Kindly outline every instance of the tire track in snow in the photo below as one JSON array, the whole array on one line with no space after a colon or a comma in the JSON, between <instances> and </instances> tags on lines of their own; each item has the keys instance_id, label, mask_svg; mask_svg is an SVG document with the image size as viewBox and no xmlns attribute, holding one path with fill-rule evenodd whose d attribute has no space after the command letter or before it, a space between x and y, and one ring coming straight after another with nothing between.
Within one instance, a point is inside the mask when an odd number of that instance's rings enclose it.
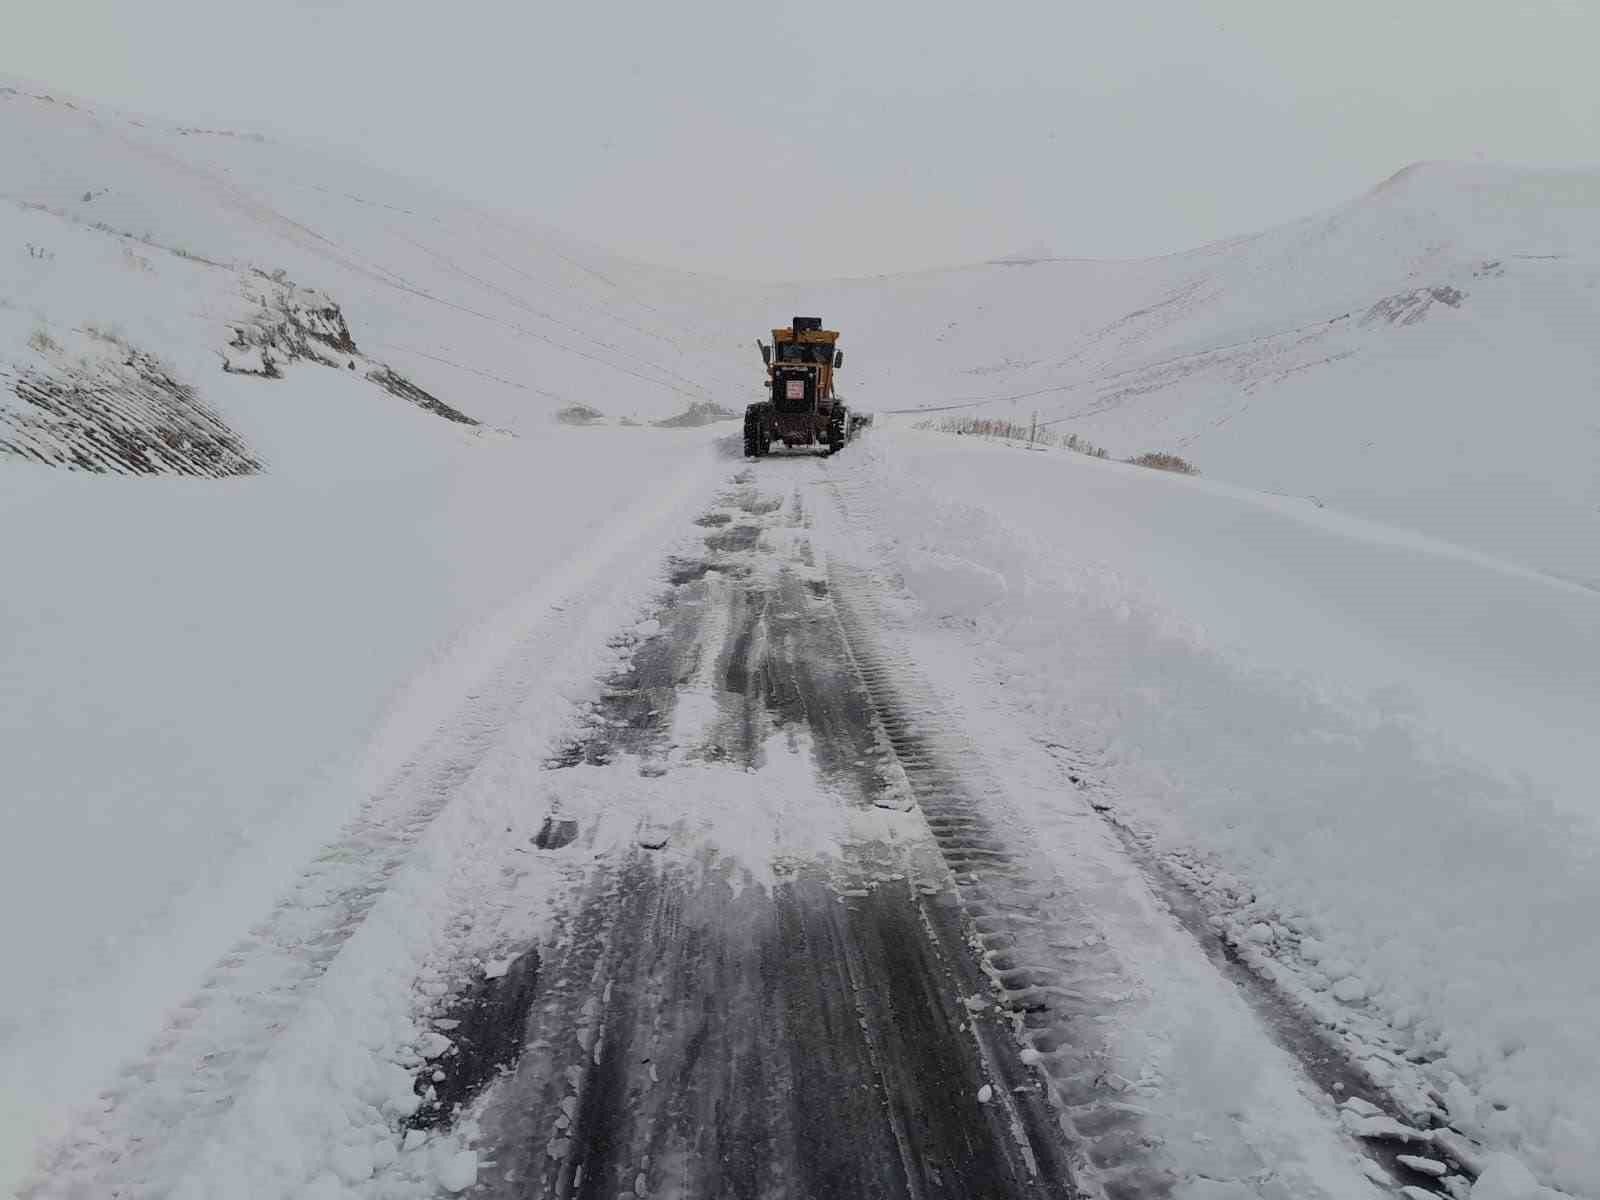
<instances>
[{"instance_id":1,"label":"tire track in snow","mask_svg":"<svg viewBox=\"0 0 1600 1200\"><path fill-rule=\"evenodd\" d=\"M1321 1090L1329 1116L1338 1111L1343 1136L1333 1135L1351 1151L1364 1152L1371 1162L1352 1157L1370 1181L1395 1189L1405 1185L1430 1195L1439 1182L1401 1163L1400 1155L1426 1153L1434 1141L1428 1129L1407 1128L1405 1115L1393 1101L1374 1093L1372 1083L1311 1018L1265 979L1252 973L1237 952L1220 940L1195 901L1162 869L1152 853L1107 816L1105 796L1096 802L1097 787L1082 762L1061 746L1046 746L1037 768L1007 773L1035 788L1052 789L1051 775L1061 778L1061 792L1084 794L1086 802L1054 813L1048 805L1028 811L1058 849L1084 841L1085 822L1104 822L1129 887L1148 890L1158 912L1199 951L1222 986L1249 1010L1260 1033L1292 1061L1291 1074L1303 1096ZM974 924L981 933L1014 931L983 910L1008 889L1015 873L1005 868L1006 836L970 812L951 807L947 791L952 776L973 788L981 779L980 754L951 719L940 712L937 698L908 654L894 652L896 622L882 607L890 588L875 558L853 559L857 548L873 548L878 534L871 497L863 484L848 481L832 489L845 525L844 561L829 560L852 648L862 643L863 669L880 709L900 714L907 727L896 739L919 803L944 846L952 848L954 870L968 872L963 894L975 895ZM1025 756L1040 744L1009 736L969 709L963 718L984 732L987 753ZM1106 1095L1079 1113L1073 1110L1074 1096L1069 1089L1058 1094L1080 1137L1094 1138L1101 1112L1126 1105ZM1070 909L1071 888L1043 897L1036 914L1058 926ZM1258 1170L1276 1170L1275 1158L1292 1165L1293 1156L1250 1138ZM1439 1156L1472 1173L1470 1146L1462 1159L1452 1148L1460 1141L1442 1133L1435 1147ZM1114 993L1114 1004L1099 1011L1102 1016L1130 1015L1143 1006ZM1158 1069L1150 1096L1160 1110L1161 1093L1182 1080L1162 1077ZM1183 1126L1162 1110L1161 1136L1172 1138ZM1138 926L1113 918L1107 930L1120 940ZM1007 812L1003 790L994 788L995 816ZM1081 914L1087 938L1097 938L1092 913ZM1149 997L1149 1007L1171 1006L1159 991ZM1149 973L1139 965L1148 955L1127 956L1135 972ZM1041 1015L1024 1016L1023 1029L1047 1020ZM1003 966L1025 968L1031 964L1010 956ZM995 889L983 887L982 874L996 876ZM1033 1048L1047 1050L1055 1041L1049 1035ZM927 652L933 643L905 636ZM1127 1099L1137 1104L1143 1078ZM1024 911L1013 918L1024 929L1029 923ZM1122 1181L1114 1181L1107 1194L1121 1194ZM1160 1030L1171 1018L1161 1017L1150 1028ZM982 809L983 799L974 799L972 809ZM1152 1153L1151 1164L1160 1164L1161 1154ZM1160 1179L1151 1176L1149 1183L1160 1189ZM961 686L940 675L945 686Z\"/></svg>"},{"instance_id":2,"label":"tire track in snow","mask_svg":"<svg viewBox=\"0 0 1600 1200\"><path fill-rule=\"evenodd\" d=\"M1357 1041L1349 1045L1264 967L1218 931L1205 898L1194 891L1154 847L1152 839L1137 832L1119 814L1113 792L1098 777L1089 759L1053 742L1044 746L1075 788L1089 795L1090 804L1156 894L1224 978L1238 991L1277 1044L1294 1057L1309 1079L1359 1127L1379 1132L1359 1137L1358 1144L1395 1186L1430 1195L1441 1195L1439 1177L1417 1170L1402 1159L1424 1152L1449 1163L1459 1173L1474 1177L1485 1150L1445 1125L1443 1108L1419 1107L1415 1099L1423 1090L1414 1080L1402 1077L1412 1092L1405 1095L1399 1078L1386 1087L1356 1059L1360 1049L1373 1050Z\"/></svg>"},{"instance_id":3,"label":"tire track in snow","mask_svg":"<svg viewBox=\"0 0 1600 1200\"><path fill-rule=\"evenodd\" d=\"M248 1083L282 1031L379 900L429 827L495 745L497 732L524 697L527 680L491 705L475 705L431 738L425 750L380 793L340 838L325 848L268 917L218 962L141 1058L129 1065L103 1094L95 1112L45 1159L38 1178L21 1191L22 1200L53 1200L91 1195L127 1198L163 1196Z\"/></svg>"},{"instance_id":4,"label":"tire track in snow","mask_svg":"<svg viewBox=\"0 0 1600 1200\"><path fill-rule=\"evenodd\" d=\"M829 577L845 639L912 795L950 869L970 930L971 943L1017 1037L1043 1072L1073 1139L1078 1186L1112 1199L1167 1196L1176 1181L1143 1128L1143 1111L1126 1097L1130 1082L1115 1075L1103 1019L1132 1003L1133 988L1087 913L1075 912L1049 873L1013 846L993 817L1000 786L983 778L976 755L943 716L932 692L919 682L911 659L883 648L885 617L875 600L875 582L860 569L830 557Z\"/></svg>"},{"instance_id":5,"label":"tire track in snow","mask_svg":"<svg viewBox=\"0 0 1600 1200\"><path fill-rule=\"evenodd\" d=\"M489 1163L479 1185L489 1197L634 1197L653 1195L812 1197L1067 1198L1078 1195L1049 1097L1020 1057L1010 1030L987 1003L965 1003L987 986L950 873L913 825L913 845L848 838L837 861L785 859L769 887L757 886L713 848L678 829L672 848L603 858L559 935L541 950L546 992L533 1007L520 1066L470 1111L486 1132ZM743 771L754 793L771 787L767 754L803 753L816 773L807 804L844 806L877 822L908 820L876 809L893 757L843 640L830 589L811 558L805 514L743 486L726 497L729 521L711 520L705 562L676 565L658 636L639 647L584 733L549 763L614 774L618 787L633 772L661 783L689 768ZM755 803L744 820L766 819ZM701 701L716 691L714 715Z\"/></svg>"}]
</instances>

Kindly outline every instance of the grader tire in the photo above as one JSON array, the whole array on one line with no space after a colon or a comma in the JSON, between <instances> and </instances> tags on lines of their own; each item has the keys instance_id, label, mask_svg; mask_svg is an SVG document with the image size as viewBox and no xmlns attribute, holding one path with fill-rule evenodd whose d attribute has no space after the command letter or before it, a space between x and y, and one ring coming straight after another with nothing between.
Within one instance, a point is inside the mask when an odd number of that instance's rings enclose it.
<instances>
[{"instance_id":1,"label":"grader tire","mask_svg":"<svg viewBox=\"0 0 1600 1200\"><path fill-rule=\"evenodd\" d=\"M770 441L760 409L752 405L746 412L744 427L744 453L746 457L757 458L764 456L769 449Z\"/></svg>"},{"instance_id":2,"label":"grader tire","mask_svg":"<svg viewBox=\"0 0 1600 1200\"><path fill-rule=\"evenodd\" d=\"M836 409L829 419L827 445L829 454L836 454L843 448L847 440L848 414L844 409Z\"/></svg>"}]
</instances>

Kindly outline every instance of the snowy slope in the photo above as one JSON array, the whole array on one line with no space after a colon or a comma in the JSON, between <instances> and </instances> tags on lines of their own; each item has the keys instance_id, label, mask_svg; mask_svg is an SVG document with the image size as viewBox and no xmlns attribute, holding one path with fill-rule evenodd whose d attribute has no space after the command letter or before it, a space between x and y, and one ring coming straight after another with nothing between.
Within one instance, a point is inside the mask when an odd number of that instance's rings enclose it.
<instances>
[{"instance_id":1,"label":"snowy slope","mask_svg":"<svg viewBox=\"0 0 1600 1200\"><path fill-rule=\"evenodd\" d=\"M703 333L704 315L680 299L664 273L624 262L550 234L465 209L458 202L370 169L248 136L170 126L54 97L36 85L0 79L0 149L8 166L0 191L11 223L32 212L27 228L8 229L5 253L21 283L5 299L23 309L35 304L34 292L74 270L60 247L91 244L127 254L117 297L98 298L97 289L79 288L78 309L48 313L57 322L126 319L128 275L202 264L217 278L254 266L321 290L344 308L357 344L438 394L470 386L478 418L515 429L539 427L564 404L583 403L611 416L668 417L693 402L749 392L753 373L732 371L730 354ZM182 316L220 324L235 314L211 298L185 305ZM27 245L55 257L29 260ZM82 229L110 236L84 239Z\"/></svg>"},{"instance_id":2,"label":"snowy slope","mask_svg":"<svg viewBox=\"0 0 1600 1200\"><path fill-rule=\"evenodd\" d=\"M1150 262L1015 261L791 292L796 308L824 307L859 349L850 364L852 392L878 410L958 405L957 411L1054 422L1123 457L1157 448L1182 453L1209 476L1267 491L1314 497L1333 508L1419 531L1564 577L1600 584L1600 425L1594 417L1600 377L1593 332L1600 323L1600 173L1429 164L1413 167L1339 209L1261 234Z\"/></svg>"}]
</instances>

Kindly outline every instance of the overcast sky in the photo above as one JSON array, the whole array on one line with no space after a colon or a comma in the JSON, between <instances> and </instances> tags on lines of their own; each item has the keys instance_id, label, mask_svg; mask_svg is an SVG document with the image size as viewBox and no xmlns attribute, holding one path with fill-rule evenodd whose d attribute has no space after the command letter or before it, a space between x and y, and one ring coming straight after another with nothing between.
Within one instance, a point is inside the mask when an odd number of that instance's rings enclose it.
<instances>
[{"instance_id":1,"label":"overcast sky","mask_svg":"<svg viewBox=\"0 0 1600 1200\"><path fill-rule=\"evenodd\" d=\"M1346 199L1417 158L1476 159L1559 165L1600 162L1600 3L1589 0L1032 0L1026 3L723 0L413 1L409 0L15 0L0 49L0 68L97 99L198 124L255 128L344 148L384 167L442 183L477 204L504 209L648 260L748 278L873 274L1044 249L1065 256L1124 257L1167 253L1293 218Z\"/></svg>"}]
</instances>

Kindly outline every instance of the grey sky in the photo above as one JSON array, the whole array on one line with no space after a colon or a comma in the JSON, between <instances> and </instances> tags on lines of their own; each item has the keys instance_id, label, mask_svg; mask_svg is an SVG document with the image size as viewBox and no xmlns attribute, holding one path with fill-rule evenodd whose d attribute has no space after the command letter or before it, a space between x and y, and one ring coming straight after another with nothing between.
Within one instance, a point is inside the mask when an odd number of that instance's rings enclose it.
<instances>
[{"instance_id":1,"label":"grey sky","mask_svg":"<svg viewBox=\"0 0 1600 1200\"><path fill-rule=\"evenodd\" d=\"M7 17L0 67L84 95L196 123L245 125L349 148L370 161L651 261L752 278L865 274L982 259L1042 245L1063 256L1120 257L1165 253L1289 219L1345 199L1416 158L1448 158L1562 164L1600 161L1600 5L1587 0L1114 0L1007 3L684 0L674 3L358 0L51 0Z\"/></svg>"}]
</instances>

